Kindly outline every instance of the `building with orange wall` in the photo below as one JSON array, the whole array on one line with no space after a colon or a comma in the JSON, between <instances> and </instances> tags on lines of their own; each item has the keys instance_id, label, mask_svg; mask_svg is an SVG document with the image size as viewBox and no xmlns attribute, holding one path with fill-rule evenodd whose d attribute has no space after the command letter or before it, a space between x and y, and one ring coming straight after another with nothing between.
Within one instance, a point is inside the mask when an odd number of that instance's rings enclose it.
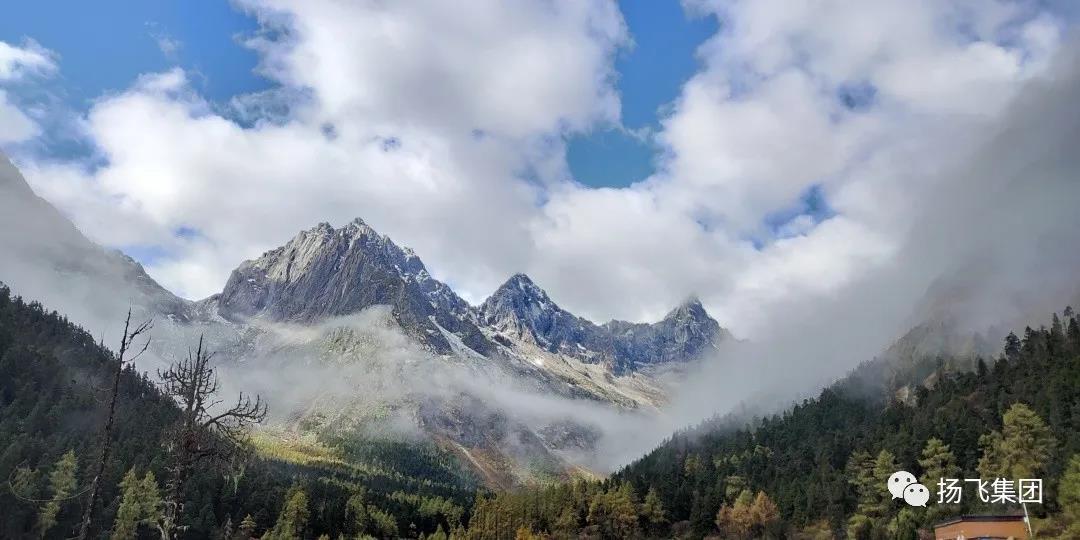
<instances>
[{"instance_id":1,"label":"building with orange wall","mask_svg":"<svg viewBox=\"0 0 1080 540\"><path fill-rule=\"evenodd\" d=\"M934 540L1029 540L1028 530L1022 515L965 515L934 525Z\"/></svg>"}]
</instances>

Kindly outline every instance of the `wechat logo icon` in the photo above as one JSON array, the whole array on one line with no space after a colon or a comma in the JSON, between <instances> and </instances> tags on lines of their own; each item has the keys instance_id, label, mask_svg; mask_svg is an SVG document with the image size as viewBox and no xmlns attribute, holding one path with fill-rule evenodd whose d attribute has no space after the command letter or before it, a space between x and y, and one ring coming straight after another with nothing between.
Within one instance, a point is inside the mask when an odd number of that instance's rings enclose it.
<instances>
[{"instance_id":1,"label":"wechat logo icon","mask_svg":"<svg viewBox=\"0 0 1080 540\"><path fill-rule=\"evenodd\" d=\"M909 505L915 507L925 507L930 497L930 493L926 486L919 484L914 475L905 471L897 471L891 475L887 481L887 489L891 494L893 499L901 498Z\"/></svg>"}]
</instances>

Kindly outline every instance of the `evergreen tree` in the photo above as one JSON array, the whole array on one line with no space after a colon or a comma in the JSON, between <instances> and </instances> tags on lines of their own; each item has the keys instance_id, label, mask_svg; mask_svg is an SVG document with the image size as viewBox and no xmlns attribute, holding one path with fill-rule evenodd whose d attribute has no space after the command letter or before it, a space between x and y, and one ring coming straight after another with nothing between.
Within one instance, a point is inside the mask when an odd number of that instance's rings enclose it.
<instances>
[{"instance_id":1,"label":"evergreen tree","mask_svg":"<svg viewBox=\"0 0 1080 540\"><path fill-rule=\"evenodd\" d=\"M436 531L432 535L427 538L427 540L448 540L448 536L444 529L443 530L442 524L438 524Z\"/></svg>"},{"instance_id":2,"label":"evergreen tree","mask_svg":"<svg viewBox=\"0 0 1080 540\"><path fill-rule=\"evenodd\" d=\"M257 528L257 524L251 514L247 514L241 522L239 526L239 530L242 534L242 536L245 540L253 537Z\"/></svg>"},{"instance_id":3,"label":"evergreen tree","mask_svg":"<svg viewBox=\"0 0 1080 540\"><path fill-rule=\"evenodd\" d=\"M896 540L918 540L918 521L915 514L911 508L902 508L895 521L895 530L892 531L892 537Z\"/></svg>"},{"instance_id":4,"label":"evergreen tree","mask_svg":"<svg viewBox=\"0 0 1080 540\"><path fill-rule=\"evenodd\" d=\"M667 521L666 512L655 488L650 488L644 500L641 511L642 516L650 531L654 532Z\"/></svg>"},{"instance_id":5,"label":"evergreen tree","mask_svg":"<svg viewBox=\"0 0 1080 540\"><path fill-rule=\"evenodd\" d=\"M529 528L523 525L516 530L514 540L539 540L542 538L535 533Z\"/></svg>"},{"instance_id":6,"label":"evergreen tree","mask_svg":"<svg viewBox=\"0 0 1080 540\"><path fill-rule=\"evenodd\" d=\"M1080 324L1071 312L1066 318L1066 353L1074 355L1080 354Z\"/></svg>"},{"instance_id":7,"label":"evergreen tree","mask_svg":"<svg viewBox=\"0 0 1080 540\"><path fill-rule=\"evenodd\" d=\"M73 450L69 450L55 464L49 476L49 484L51 499L40 510L37 526L39 532L39 536L43 538L46 534L57 522L57 517L61 509L61 503L71 496L76 486L77 459Z\"/></svg>"},{"instance_id":8,"label":"evergreen tree","mask_svg":"<svg viewBox=\"0 0 1080 540\"><path fill-rule=\"evenodd\" d=\"M374 507L368 507L368 512L372 521L372 526L376 535L380 537L393 537L397 535L399 530L397 522L393 515Z\"/></svg>"},{"instance_id":9,"label":"evergreen tree","mask_svg":"<svg viewBox=\"0 0 1080 540\"><path fill-rule=\"evenodd\" d=\"M983 478L1003 478L1015 480L1019 479L1036 478L1048 463L1056 446L1056 440L1044 421L1029 407L1022 403L1015 403L1003 414L1003 428L1001 432L995 431L980 437L979 443L983 450L983 456L978 465L978 471Z\"/></svg>"},{"instance_id":10,"label":"evergreen tree","mask_svg":"<svg viewBox=\"0 0 1080 540\"><path fill-rule=\"evenodd\" d=\"M120 484L122 495L122 500L117 512L113 527L113 531L110 538L114 540L127 540L134 539L136 535L138 524L141 518L141 505L137 499L137 494L140 488L139 480L133 468L126 473Z\"/></svg>"},{"instance_id":11,"label":"evergreen tree","mask_svg":"<svg viewBox=\"0 0 1080 540\"><path fill-rule=\"evenodd\" d=\"M955 456L948 445L944 444L940 439L933 437L928 440L921 453L921 458L917 461L923 470L920 482L930 490L932 495L931 502L938 500L939 482L943 479L955 479L960 477L961 469L957 464ZM925 510L926 518L932 522L953 512L949 507L933 505Z\"/></svg>"},{"instance_id":12,"label":"evergreen tree","mask_svg":"<svg viewBox=\"0 0 1080 540\"><path fill-rule=\"evenodd\" d=\"M307 527L310 516L309 503L307 495L303 489L294 488L289 496L285 506L279 515L277 522L266 538L273 540L291 540L297 538L302 538Z\"/></svg>"},{"instance_id":13,"label":"evergreen tree","mask_svg":"<svg viewBox=\"0 0 1080 540\"><path fill-rule=\"evenodd\" d=\"M878 526L879 520L883 517L888 500L883 490L888 478L895 470L895 461L891 453L883 449L875 459L866 451L859 450L853 453L848 463L847 470L849 481L855 489L857 502L856 511L848 520L848 536L854 538L868 538Z\"/></svg>"},{"instance_id":14,"label":"evergreen tree","mask_svg":"<svg viewBox=\"0 0 1080 540\"><path fill-rule=\"evenodd\" d=\"M1021 351L1021 344L1020 340L1014 332L1010 332L1005 338L1004 353L1005 357L1010 361L1014 361L1018 359Z\"/></svg>"},{"instance_id":15,"label":"evergreen tree","mask_svg":"<svg viewBox=\"0 0 1080 540\"><path fill-rule=\"evenodd\" d=\"M1067 469L1061 479L1058 489L1059 493L1058 497L1065 523L1068 524L1068 533L1075 537L1080 537L1080 454L1074 454L1069 461Z\"/></svg>"},{"instance_id":16,"label":"evergreen tree","mask_svg":"<svg viewBox=\"0 0 1080 540\"><path fill-rule=\"evenodd\" d=\"M156 480L152 472L148 471L142 479L138 478L133 468L125 476L120 484L122 500L117 512L111 537L114 540L135 539L140 524L152 524L156 525L159 517L161 501Z\"/></svg>"},{"instance_id":17,"label":"evergreen tree","mask_svg":"<svg viewBox=\"0 0 1080 540\"><path fill-rule=\"evenodd\" d=\"M945 444L939 438L929 438L922 451L922 457L917 461L924 471L920 482L934 491L942 478L957 478L960 474L960 468L956 463L956 459L949 446Z\"/></svg>"},{"instance_id":18,"label":"evergreen tree","mask_svg":"<svg viewBox=\"0 0 1080 540\"><path fill-rule=\"evenodd\" d=\"M881 496L880 487L874 475L874 460L867 451L857 450L850 457L846 468L848 480L855 490L857 503L857 512L865 516L876 516Z\"/></svg>"},{"instance_id":19,"label":"evergreen tree","mask_svg":"<svg viewBox=\"0 0 1080 540\"><path fill-rule=\"evenodd\" d=\"M367 531L370 521L364 500L364 496L362 492L356 492L346 501L346 515L351 526L349 529L356 534L360 534Z\"/></svg>"},{"instance_id":20,"label":"evergreen tree","mask_svg":"<svg viewBox=\"0 0 1080 540\"><path fill-rule=\"evenodd\" d=\"M729 502L734 502L735 500L747 487L745 478L735 475L725 477L724 482L724 492L725 500Z\"/></svg>"}]
</instances>

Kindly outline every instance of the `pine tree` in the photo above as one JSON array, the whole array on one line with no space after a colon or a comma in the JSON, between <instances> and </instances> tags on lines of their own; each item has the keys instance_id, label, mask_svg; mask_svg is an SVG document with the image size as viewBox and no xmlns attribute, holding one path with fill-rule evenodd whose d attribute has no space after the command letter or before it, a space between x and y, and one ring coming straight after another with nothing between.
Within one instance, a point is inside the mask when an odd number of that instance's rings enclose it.
<instances>
[{"instance_id":1,"label":"pine tree","mask_svg":"<svg viewBox=\"0 0 1080 540\"><path fill-rule=\"evenodd\" d=\"M747 486L745 479L743 477L733 475L725 477L724 482L724 492L725 500L733 503L735 500Z\"/></svg>"},{"instance_id":2,"label":"pine tree","mask_svg":"<svg viewBox=\"0 0 1080 540\"><path fill-rule=\"evenodd\" d=\"M654 531L661 526L667 521L667 515L659 496L655 488L650 487L644 500L641 511L642 516L650 529Z\"/></svg>"},{"instance_id":3,"label":"pine tree","mask_svg":"<svg viewBox=\"0 0 1080 540\"><path fill-rule=\"evenodd\" d=\"M240 524L239 529L245 539L249 539L254 536L257 525L251 514L247 514Z\"/></svg>"},{"instance_id":4,"label":"pine tree","mask_svg":"<svg viewBox=\"0 0 1080 540\"><path fill-rule=\"evenodd\" d=\"M126 540L136 538L139 524L156 524L159 515L160 499L156 480L152 472L148 472L142 479L138 478L133 468L124 477L120 484L122 499L114 523L111 540Z\"/></svg>"},{"instance_id":5,"label":"pine tree","mask_svg":"<svg viewBox=\"0 0 1080 540\"><path fill-rule=\"evenodd\" d=\"M396 518L392 515L377 508L369 506L367 510L372 520L373 527L377 536L384 537L395 537L398 533L398 526Z\"/></svg>"},{"instance_id":6,"label":"pine tree","mask_svg":"<svg viewBox=\"0 0 1080 540\"><path fill-rule=\"evenodd\" d=\"M579 527L578 513L568 506L562 510L555 522L552 530L560 537L571 537L573 533L577 531Z\"/></svg>"},{"instance_id":7,"label":"pine tree","mask_svg":"<svg viewBox=\"0 0 1080 540\"><path fill-rule=\"evenodd\" d=\"M443 528L441 522L437 527L436 532L429 536L427 540L448 540L448 536Z\"/></svg>"},{"instance_id":8,"label":"pine tree","mask_svg":"<svg viewBox=\"0 0 1080 540\"><path fill-rule=\"evenodd\" d=\"M1010 332L1005 338L1004 353L1006 358L1011 361L1018 360L1021 349L1021 344L1020 340L1014 332Z\"/></svg>"},{"instance_id":9,"label":"pine tree","mask_svg":"<svg viewBox=\"0 0 1080 540\"><path fill-rule=\"evenodd\" d=\"M514 540L540 540L541 537L535 533L529 528L523 525L516 530Z\"/></svg>"},{"instance_id":10,"label":"pine tree","mask_svg":"<svg viewBox=\"0 0 1080 540\"><path fill-rule=\"evenodd\" d=\"M612 525L614 532L621 538L630 538L636 534L638 525L638 512L636 496L631 485L627 482L622 482L610 497Z\"/></svg>"},{"instance_id":11,"label":"pine tree","mask_svg":"<svg viewBox=\"0 0 1080 540\"><path fill-rule=\"evenodd\" d=\"M1070 347L1070 349L1074 354L1080 351L1080 324L1075 317L1071 316L1068 319L1068 323L1066 333Z\"/></svg>"},{"instance_id":12,"label":"pine tree","mask_svg":"<svg viewBox=\"0 0 1080 540\"><path fill-rule=\"evenodd\" d=\"M1052 316L1052 321L1047 343L1050 354L1059 354L1065 350L1066 338L1065 329L1060 318L1055 312Z\"/></svg>"},{"instance_id":13,"label":"pine tree","mask_svg":"<svg viewBox=\"0 0 1080 540\"><path fill-rule=\"evenodd\" d=\"M960 467L956 464L956 460L949 446L939 439L935 438L929 438L922 451L922 458L917 461L923 469L923 473L920 483L934 490L941 478L957 478L960 474Z\"/></svg>"},{"instance_id":14,"label":"pine tree","mask_svg":"<svg viewBox=\"0 0 1080 540\"><path fill-rule=\"evenodd\" d=\"M310 516L308 499L304 490L294 487L272 530L267 536L268 539L281 540L291 540L295 538L302 538Z\"/></svg>"},{"instance_id":15,"label":"pine tree","mask_svg":"<svg viewBox=\"0 0 1080 540\"><path fill-rule=\"evenodd\" d=\"M162 502L158 484L155 475L151 470L146 472L139 485L139 500L141 504L141 511L146 523L153 524L157 524L160 519Z\"/></svg>"},{"instance_id":16,"label":"pine tree","mask_svg":"<svg viewBox=\"0 0 1080 540\"><path fill-rule=\"evenodd\" d=\"M1069 461L1067 468L1061 479L1058 490L1059 491L1058 500L1062 510L1062 514L1065 519L1065 523L1069 524L1070 537L1080 537L1080 454L1074 454Z\"/></svg>"},{"instance_id":17,"label":"pine tree","mask_svg":"<svg viewBox=\"0 0 1080 540\"><path fill-rule=\"evenodd\" d=\"M40 537L44 537L51 528L56 525L62 502L73 494L76 484L77 459L73 450L69 450L55 464L49 476L49 484L51 500L42 507L39 516L37 525Z\"/></svg>"},{"instance_id":18,"label":"pine tree","mask_svg":"<svg viewBox=\"0 0 1080 540\"><path fill-rule=\"evenodd\" d=\"M983 455L978 464L978 471L983 478L1004 478L1013 480L1035 478L1049 462L1056 445L1056 441L1046 424L1033 410L1023 403L1015 403L1003 414L1003 428L1001 432L994 431L980 437L980 445L983 449Z\"/></svg>"},{"instance_id":19,"label":"pine tree","mask_svg":"<svg viewBox=\"0 0 1080 540\"><path fill-rule=\"evenodd\" d=\"M355 534L360 534L366 531L370 523L370 519L364 501L364 494L361 492L355 492L346 502L346 515L351 526L350 530Z\"/></svg>"},{"instance_id":20,"label":"pine tree","mask_svg":"<svg viewBox=\"0 0 1080 540\"><path fill-rule=\"evenodd\" d=\"M887 450L883 449L878 454L874 462L873 472L874 484L876 489L871 492L875 495L876 505L872 514L876 516L884 516L888 508L888 503L890 499L882 487L886 486L891 475L899 469L894 454Z\"/></svg>"},{"instance_id":21,"label":"pine tree","mask_svg":"<svg viewBox=\"0 0 1080 540\"><path fill-rule=\"evenodd\" d=\"M848 536L852 538L867 538L878 526L878 522L884 514L888 500L883 489L889 476L896 470L894 457L888 451L882 450L875 459L866 451L858 450L853 453L847 465L848 482L855 488L857 500L856 513L850 516L848 523Z\"/></svg>"},{"instance_id":22,"label":"pine tree","mask_svg":"<svg viewBox=\"0 0 1080 540\"><path fill-rule=\"evenodd\" d=\"M113 527L113 531L110 538L114 540L127 540L134 539L136 535L138 524L141 518L141 506L137 498L140 483L133 467L125 475L120 484L122 500L117 512Z\"/></svg>"},{"instance_id":23,"label":"pine tree","mask_svg":"<svg viewBox=\"0 0 1080 540\"><path fill-rule=\"evenodd\" d=\"M892 531L892 537L897 540L916 540L919 538L918 533L918 520L911 508L902 508L898 514Z\"/></svg>"}]
</instances>

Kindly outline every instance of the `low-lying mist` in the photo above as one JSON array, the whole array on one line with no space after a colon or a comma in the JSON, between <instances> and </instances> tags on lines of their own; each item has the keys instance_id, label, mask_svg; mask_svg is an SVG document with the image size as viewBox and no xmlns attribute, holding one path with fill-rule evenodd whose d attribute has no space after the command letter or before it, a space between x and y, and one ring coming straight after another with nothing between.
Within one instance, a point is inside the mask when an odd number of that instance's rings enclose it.
<instances>
[{"instance_id":1,"label":"low-lying mist","mask_svg":"<svg viewBox=\"0 0 1080 540\"><path fill-rule=\"evenodd\" d=\"M830 295L787 298L770 309L770 330L766 338L729 344L684 384L668 411L672 423L666 429L695 423L745 402L764 411L777 411L831 383L862 362L876 358L914 325L929 321L949 321L960 332L1008 331L1048 322L1050 313L1080 299L1080 157L1080 110L1074 106L1080 91L1080 67L1075 45L1062 51L1057 68L1028 85L1002 118L957 118L955 123L968 128L922 134L921 146L943 144L958 150L933 176L917 176L926 164L891 157L891 166L911 178L903 195L912 225L891 258Z\"/></svg>"}]
</instances>

